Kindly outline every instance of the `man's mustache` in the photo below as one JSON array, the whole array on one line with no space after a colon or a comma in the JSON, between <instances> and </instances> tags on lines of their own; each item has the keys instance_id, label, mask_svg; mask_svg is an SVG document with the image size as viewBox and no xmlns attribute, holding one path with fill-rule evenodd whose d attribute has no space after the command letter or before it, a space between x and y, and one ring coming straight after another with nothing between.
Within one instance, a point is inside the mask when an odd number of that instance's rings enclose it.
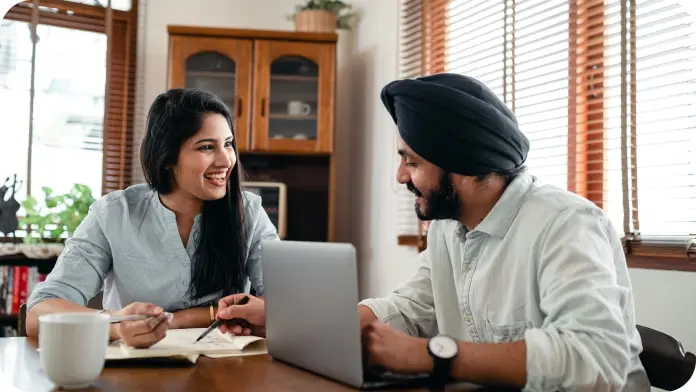
<instances>
[{"instance_id":1,"label":"man's mustache","mask_svg":"<svg viewBox=\"0 0 696 392\"><path fill-rule=\"evenodd\" d=\"M418 197L422 197L422 193L414 186L412 182L409 181L406 185L409 191L413 193Z\"/></svg>"}]
</instances>

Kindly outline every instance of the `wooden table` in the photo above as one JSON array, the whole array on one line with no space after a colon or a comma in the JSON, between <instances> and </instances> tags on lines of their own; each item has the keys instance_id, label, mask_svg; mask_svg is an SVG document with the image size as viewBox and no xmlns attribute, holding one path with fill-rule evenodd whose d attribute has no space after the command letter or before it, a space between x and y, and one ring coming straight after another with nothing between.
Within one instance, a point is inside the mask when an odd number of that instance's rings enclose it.
<instances>
[{"instance_id":1,"label":"wooden table","mask_svg":"<svg viewBox=\"0 0 696 392\"><path fill-rule=\"evenodd\" d=\"M135 365L131 363L112 364L108 362L100 376L88 391L127 391L132 392L145 391L149 392L160 391L176 392L183 391L296 391L348 392L357 390L347 386L282 363L266 355L231 358L214 359L201 356L195 365L159 366ZM0 391L9 392L42 392L58 390L42 371L35 341L27 338L0 338ZM446 391L483 391L487 389L468 384L448 387Z\"/></svg>"}]
</instances>

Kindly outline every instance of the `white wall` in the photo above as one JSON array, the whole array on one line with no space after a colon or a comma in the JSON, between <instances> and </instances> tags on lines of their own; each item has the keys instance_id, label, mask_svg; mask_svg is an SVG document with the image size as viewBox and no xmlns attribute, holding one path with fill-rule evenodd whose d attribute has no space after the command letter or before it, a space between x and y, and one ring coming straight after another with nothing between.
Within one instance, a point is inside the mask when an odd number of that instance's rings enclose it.
<instances>
[{"instance_id":1,"label":"white wall","mask_svg":"<svg viewBox=\"0 0 696 392\"><path fill-rule=\"evenodd\" d=\"M361 297L383 295L414 272L415 250L396 244L396 198L393 185L395 152L394 126L378 97L383 85L397 77L398 0L351 0L352 5L362 14L358 28L349 32L340 32L338 53L337 136L338 181L337 198L337 240L354 242L359 252ZM139 65L144 72L141 76L142 89L138 91L140 112L136 122L142 126L146 108L156 95L166 88L167 41L166 24L179 24L247 28L292 29L292 24L284 19L297 1L291 0L205 0L206 8L200 8L188 0L146 0L144 6ZM696 295L696 273L632 269L631 274L634 287L638 322L665 331L683 342L687 350L696 351L696 307L693 299ZM270 11L275 6L279 11Z\"/></svg>"},{"instance_id":2,"label":"white wall","mask_svg":"<svg viewBox=\"0 0 696 392\"><path fill-rule=\"evenodd\" d=\"M671 335L682 342L686 350L696 353L696 273L688 272L653 270L631 269L630 273L633 285L636 305L636 312L638 323L660 330Z\"/></svg>"}]
</instances>

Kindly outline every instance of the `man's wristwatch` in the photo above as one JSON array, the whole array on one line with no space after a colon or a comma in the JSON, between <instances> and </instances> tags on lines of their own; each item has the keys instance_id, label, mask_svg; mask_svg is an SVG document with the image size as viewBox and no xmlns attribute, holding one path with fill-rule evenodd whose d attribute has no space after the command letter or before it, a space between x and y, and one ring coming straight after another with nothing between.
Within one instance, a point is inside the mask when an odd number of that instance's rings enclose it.
<instances>
[{"instance_id":1,"label":"man's wristwatch","mask_svg":"<svg viewBox=\"0 0 696 392\"><path fill-rule=\"evenodd\" d=\"M431 375L431 380L435 385L442 386L446 385L450 377L451 364L453 359L458 355L458 345L455 339L449 336L441 334L431 338L428 343L428 351L433 360L433 369Z\"/></svg>"}]
</instances>

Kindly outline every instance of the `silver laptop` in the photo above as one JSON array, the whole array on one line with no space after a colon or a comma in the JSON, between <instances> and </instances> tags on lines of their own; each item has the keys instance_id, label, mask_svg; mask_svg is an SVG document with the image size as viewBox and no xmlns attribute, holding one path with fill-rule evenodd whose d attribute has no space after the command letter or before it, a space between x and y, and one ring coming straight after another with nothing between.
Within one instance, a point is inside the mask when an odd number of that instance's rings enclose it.
<instances>
[{"instance_id":1,"label":"silver laptop","mask_svg":"<svg viewBox=\"0 0 696 392\"><path fill-rule=\"evenodd\" d=\"M275 359L357 388L366 389L386 387L424 385L428 375L402 375L386 372L366 373L363 364L358 310L358 281L355 249L352 244L333 243L282 241L262 241L262 263L266 320L267 347L269 355Z\"/></svg>"}]
</instances>

